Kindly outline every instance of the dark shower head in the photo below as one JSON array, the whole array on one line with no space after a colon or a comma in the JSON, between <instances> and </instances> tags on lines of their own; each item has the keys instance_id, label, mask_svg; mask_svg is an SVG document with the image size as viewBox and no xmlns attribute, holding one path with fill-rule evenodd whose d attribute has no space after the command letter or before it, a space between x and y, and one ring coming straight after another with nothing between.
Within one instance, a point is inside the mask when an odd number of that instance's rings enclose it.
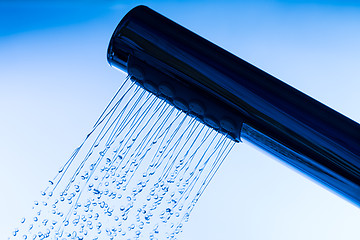
<instances>
[{"instance_id":1,"label":"dark shower head","mask_svg":"<svg viewBox=\"0 0 360 240\"><path fill-rule=\"evenodd\" d=\"M130 11L121 21L112 36L108 50L108 60L111 65L128 73L137 84L202 122L238 142L243 138L271 153L345 198L360 206L360 125L328 107L212 43L148 8L144 6L138 6Z\"/></svg>"}]
</instances>

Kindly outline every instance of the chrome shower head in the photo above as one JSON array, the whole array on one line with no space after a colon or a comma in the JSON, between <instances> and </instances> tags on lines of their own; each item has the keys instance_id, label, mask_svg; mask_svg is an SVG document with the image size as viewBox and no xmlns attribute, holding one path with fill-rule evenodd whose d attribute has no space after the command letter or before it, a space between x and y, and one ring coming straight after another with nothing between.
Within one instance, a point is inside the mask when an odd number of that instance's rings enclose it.
<instances>
[{"instance_id":1,"label":"chrome shower head","mask_svg":"<svg viewBox=\"0 0 360 240\"><path fill-rule=\"evenodd\" d=\"M120 22L111 39L108 50L108 61L113 66L127 72L131 78L144 88L207 125L225 134L230 138L238 142L243 138L259 146L360 207L360 125L330 108L230 53L152 10L144 6L138 6L130 11Z\"/></svg>"}]
</instances>

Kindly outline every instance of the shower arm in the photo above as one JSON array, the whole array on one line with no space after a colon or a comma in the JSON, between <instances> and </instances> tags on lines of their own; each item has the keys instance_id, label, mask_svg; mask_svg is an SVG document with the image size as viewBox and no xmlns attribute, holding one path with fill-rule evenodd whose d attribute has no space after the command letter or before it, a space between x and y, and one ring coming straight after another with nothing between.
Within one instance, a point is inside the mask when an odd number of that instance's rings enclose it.
<instances>
[{"instance_id":1,"label":"shower arm","mask_svg":"<svg viewBox=\"0 0 360 240\"><path fill-rule=\"evenodd\" d=\"M360 207L360 128L359 124L232 54L161 15L144 6L138 6L130 11L120 22L111 39L108 50L108 60L111 65L126 72L139 84L176 107L194 116L206 124L217 129L236 141L249 141L277 157L356 205Z\"/></svg>"}]
</instances>

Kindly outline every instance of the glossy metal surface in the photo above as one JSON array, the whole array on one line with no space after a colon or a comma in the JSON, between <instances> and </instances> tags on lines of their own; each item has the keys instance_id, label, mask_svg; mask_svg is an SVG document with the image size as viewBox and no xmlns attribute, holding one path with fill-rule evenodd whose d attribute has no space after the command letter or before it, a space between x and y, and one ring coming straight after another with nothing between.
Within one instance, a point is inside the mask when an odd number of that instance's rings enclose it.
<instances>
[{"instance_id":1,"label":"glossy metal surface","mask_svg":"<svg viewBox=\"0 0 360 240\"><path fill-rule=\"evenodd\" d=\"M176 97L161 93L161 83L168 90L173 88L187 107L192 106L193 111L188 111L210 126L212 122L207 120L207 115L220 130L230 135L232 139L239 141L241 137L259 146L359 206L360 206L360 125L346 117L219 47L146 7L138 6L129 12L122 20L116 29L110 42L108 53L108 60L110 64L127 72L142 85L153 86L147 88L176 106ZM195 99L195 105L190 103Z\"/></svg>"}]
</instances>

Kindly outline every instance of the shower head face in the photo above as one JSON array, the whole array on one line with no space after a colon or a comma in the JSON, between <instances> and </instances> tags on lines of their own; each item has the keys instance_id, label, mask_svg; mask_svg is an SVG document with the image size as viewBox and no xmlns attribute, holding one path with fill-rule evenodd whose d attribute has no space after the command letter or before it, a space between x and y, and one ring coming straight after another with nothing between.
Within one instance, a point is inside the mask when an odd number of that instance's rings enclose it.
<instances>
[{"instance_id":1,"label":"shower head face","mask_svg":"<svg viewBox=\"0 0 360 240\"><path fill-rule=\"evenodd\" d=\"M239 142L240 140L240 133L243 120L239 113L235 111L226 104L223 104L220 99L204 90L205 89L187 82L177 76L170 76L159 71L133 56L129 56L128 65L128 73L133 81L148 91L172 105L176 108L195 118L204 124L223 134L234 141Z\"/></svg>"}]
</instances>

